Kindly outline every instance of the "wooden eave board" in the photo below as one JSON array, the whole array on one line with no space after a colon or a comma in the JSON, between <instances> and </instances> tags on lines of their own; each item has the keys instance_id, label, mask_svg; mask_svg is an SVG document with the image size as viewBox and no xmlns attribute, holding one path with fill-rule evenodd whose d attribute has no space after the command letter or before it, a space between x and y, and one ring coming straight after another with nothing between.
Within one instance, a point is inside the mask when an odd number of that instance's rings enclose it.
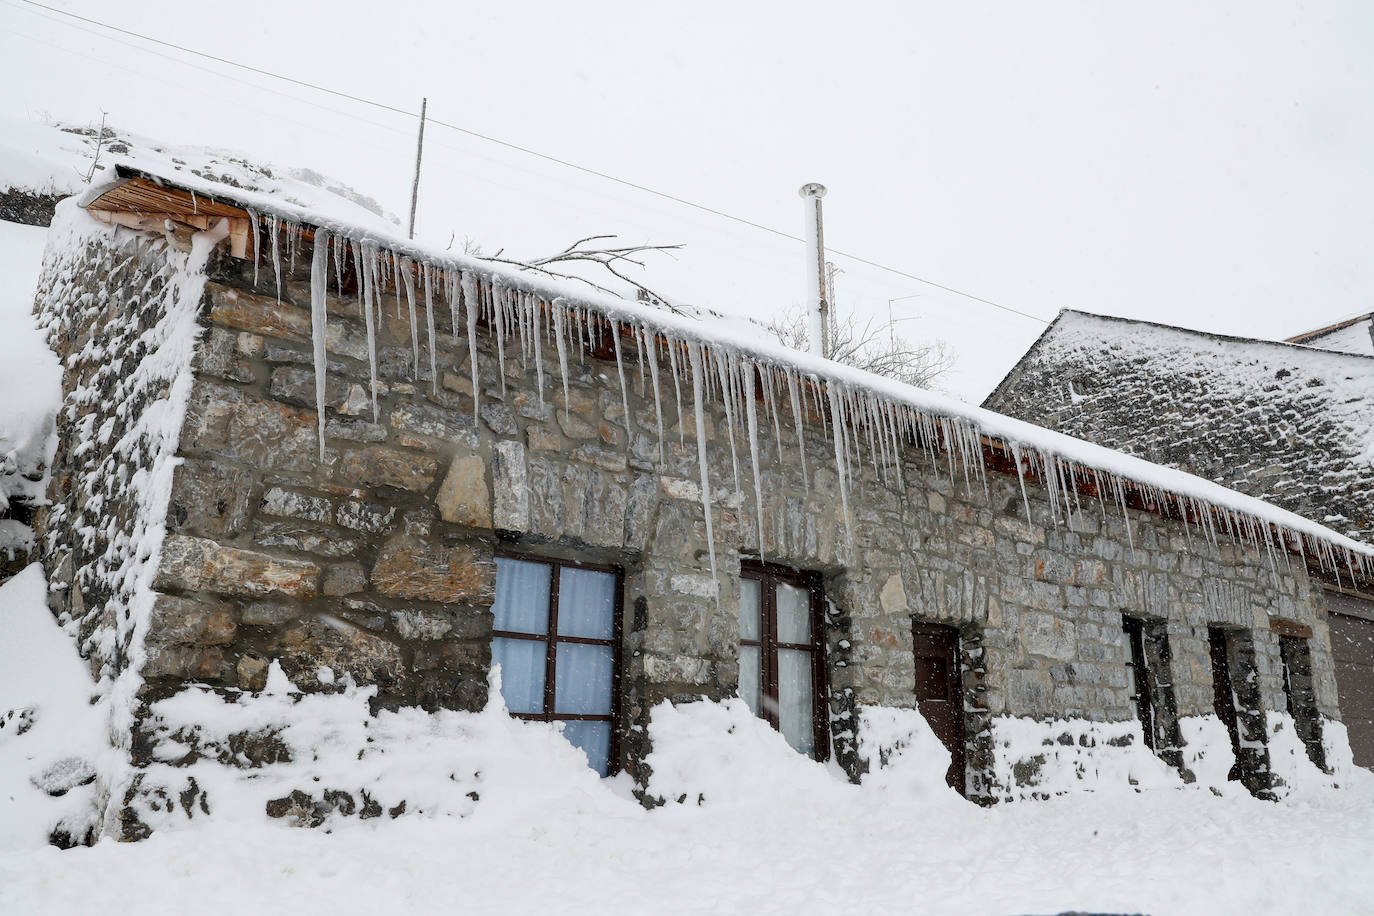
<instances>
[{"instance_id":1,"label":"wooden eave board","mask_svg":"<svg viewBox=\"0 0 1374 916\"><path fill-rule=\"evenodd\" d=\"M175 217L212 217L247 218L248 213L242 208L176 188L161 185L144 178L135 178L106 192L86 207L90 210L131 212L139 214L165 214Z\"/></svg>"}]
</instances>

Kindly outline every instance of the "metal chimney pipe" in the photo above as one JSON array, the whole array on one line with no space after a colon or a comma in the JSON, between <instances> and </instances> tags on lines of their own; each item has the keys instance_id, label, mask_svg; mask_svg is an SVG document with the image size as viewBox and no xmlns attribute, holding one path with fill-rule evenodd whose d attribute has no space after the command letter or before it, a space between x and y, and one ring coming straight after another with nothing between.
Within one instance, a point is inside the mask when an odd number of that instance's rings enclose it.
<instances>
[{"instance_id":1,"label":"metal chimney pipe","mask_svg":"<svg viewBox=\"0 0 1374 916\"><path fill-rule=\"evenodd\" d=\"M824 357L829 356L829 343L827 339L828 321L828 304L825 283L825 258L823 237L822 200L826 193L826 186L811 181L799 188L799 195L804 201L806 228L807 291L806 300L809 309L810 349L813 354Z\"/></svg>"}]
</instances>

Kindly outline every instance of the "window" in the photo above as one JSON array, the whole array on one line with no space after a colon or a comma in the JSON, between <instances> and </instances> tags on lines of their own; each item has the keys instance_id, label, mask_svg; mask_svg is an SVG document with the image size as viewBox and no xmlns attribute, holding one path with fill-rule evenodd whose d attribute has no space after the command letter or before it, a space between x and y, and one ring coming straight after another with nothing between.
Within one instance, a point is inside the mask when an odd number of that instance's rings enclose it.
<instances>
[{"instance_id":1,"label":"window","mask_svg":"<svg viewBox=\"0 0 1374 916\"><path fill-rule=\"evenodd\" d=\"M524 719L564 722L564 737L585 752L593 769L606 776L615 766L618 701L621 584L619 570L574 562L498 556L492 649L492 663L501 665L501 693L511 714Z\"/></svg>"},{"instance_id":2,"label":"window","mask_svg":"<svg viewBox=\"0 0 1374 916\"><path fill-rule=\"evenodd\" d=\"M769 722L797 750L821 761L827 757L829 748L827 711L825 701L824 653L820 579L816 575L756 563L741 570L740 628L741 634L739 695L754 713Z\"/></svg>"}]
</instances>

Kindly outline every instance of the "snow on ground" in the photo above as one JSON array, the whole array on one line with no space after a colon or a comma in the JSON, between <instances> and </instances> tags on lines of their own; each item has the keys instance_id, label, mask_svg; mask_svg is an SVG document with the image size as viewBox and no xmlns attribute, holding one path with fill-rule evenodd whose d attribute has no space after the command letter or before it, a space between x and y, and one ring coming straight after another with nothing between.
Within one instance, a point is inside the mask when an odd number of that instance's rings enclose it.
<instances>
[{"instance_id":1,"label":"snow on ground","mask_svg":"<svg viewBox=\"0 0 1374 916\"><path fill-rule=\"evenodd\" d=\"M997 914L1081 911L1156 914L1357 914L1374 912L1374 776L1345 791L1327 791L1279 804L1186 790L1086 795L982 810L960 800L847 786L816 764L797 759L762 773L759 760L741 762L774 786L759 799L644 811L612 790L571 778L514 814L481 805L466 819L347 822L330 833L266 823L217 824L160 833L137 845L103 841L89 850L27 849L0 857L0 912L67 913L87 908L97 887L148 914L197 911L211 900L231 901L236 912L351 913L942 913Z\"/></svg>"},{"instance_id":2,"label":"snow on ground","mask_svg":"<svg viewBox=\"0 0 1374 916\"><path fill-rule=\"evenodd\" d=\"M45 229L0 221L0 507L19 494L36 500L45 494L46 473L37 480L26 479L24 475L37 476L45 469L53 447L52 422L61 399L61 368L37 328L32 314L34 293L47 233ZM0 522L0 553L25 548L32 534L27 527L9 520Z\"/></svg>"},{"instance_id":3,"label":"snow on ground","mask_svg":"<svg viewBox=\"0 0 1374 916\"><path fill-rule=\"evenodd\" d=\"M40 565L33 564L0 586L0 725L0 856L11 850L30 849L48 842L50 832L61 821L89 821L96 770L110 751L104 738L104 708L90 704L94 689L84 664L77 654L73 639L58 627L46 604L46 583ZM1 907L0 912L20 912Z\"/></svg>"},{"instance_id":4,"label":"snow on ground","mask_svg":"<svg viewBox=\"0 0 1374 916\"><path fill-rule=\"evenodd\" d=\"M0 914L67 914L113 896L144 914L183 913L223 900L236 912L351 913L838 913L1004 914L1076 911L1167 914L1374 914L1374 774L1355 769L1337 790L1306 781L1281 803L1259 802L1242 792L1185 788L1136 792L1123 783L1094 792L983 809L963 801L941 783L947 758L919 716L909 711L866 712L864 756L888 762L856 787L834 767L805 760L740 702L658 707L653 718L652 790L670 801L649 811L632 799L626 775L599 781L552 725L511 720L497 700L481 713L387 713L366 717L368 687L301 697L277 669L265 693L228 702L207 691L186 692L153 707L170 725L197 723L200 734L178 733L212 755L211 737L247 729L274 733L291 759L238 771L204 758L190 767L150 766L152 781L196 775L217 816L188 818L174 801L162 827L149 840L61 851L46 844L46 824L67 809L88 804L82 785L54 797L53 763L99 759L102 709L86 704L89 681L68 638L46 613L42 572L35 566L0 588L0 709L28 709L31 728L0 727ZM262 802L296 784L310 792L362 784L407 797L411 804L398 818L331 815L321 828L307 829L266 817Z\"/></svg>"}]
</instances>

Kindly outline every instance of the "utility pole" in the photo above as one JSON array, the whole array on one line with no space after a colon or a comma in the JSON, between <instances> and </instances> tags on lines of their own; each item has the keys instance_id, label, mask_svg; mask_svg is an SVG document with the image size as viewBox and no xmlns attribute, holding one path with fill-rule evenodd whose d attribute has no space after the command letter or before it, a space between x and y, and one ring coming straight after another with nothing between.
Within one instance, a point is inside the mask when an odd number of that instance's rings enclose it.
<instances>
[{"instance_id":1,"label":"utility pole","mask_svg":"<svg viewBox=\"0 0 1374 916\"><path fill-rule=\"evenodd\" d=\"M416 158L409 221L408 237L413 240L418 199L418 190L420 179L424 132L426 119L427 97L421 99L423 100L420 115Z\"/></svg>"},{"instance_id":2,"label":"utility pole","mask_svg":"<svg viewBox=\"0 0 1374 916\"><path fill-rule=\"evenodd\" d=\"M822 200L826 193L825 185L812 182L803 185L799 190L799 196L803 198L806 224L807 296L810 321L810 349L813 354L824 357L829 356L828 326L829 308L826 287L825 258L823 237Z\"/></svg>"}]
</instances>

